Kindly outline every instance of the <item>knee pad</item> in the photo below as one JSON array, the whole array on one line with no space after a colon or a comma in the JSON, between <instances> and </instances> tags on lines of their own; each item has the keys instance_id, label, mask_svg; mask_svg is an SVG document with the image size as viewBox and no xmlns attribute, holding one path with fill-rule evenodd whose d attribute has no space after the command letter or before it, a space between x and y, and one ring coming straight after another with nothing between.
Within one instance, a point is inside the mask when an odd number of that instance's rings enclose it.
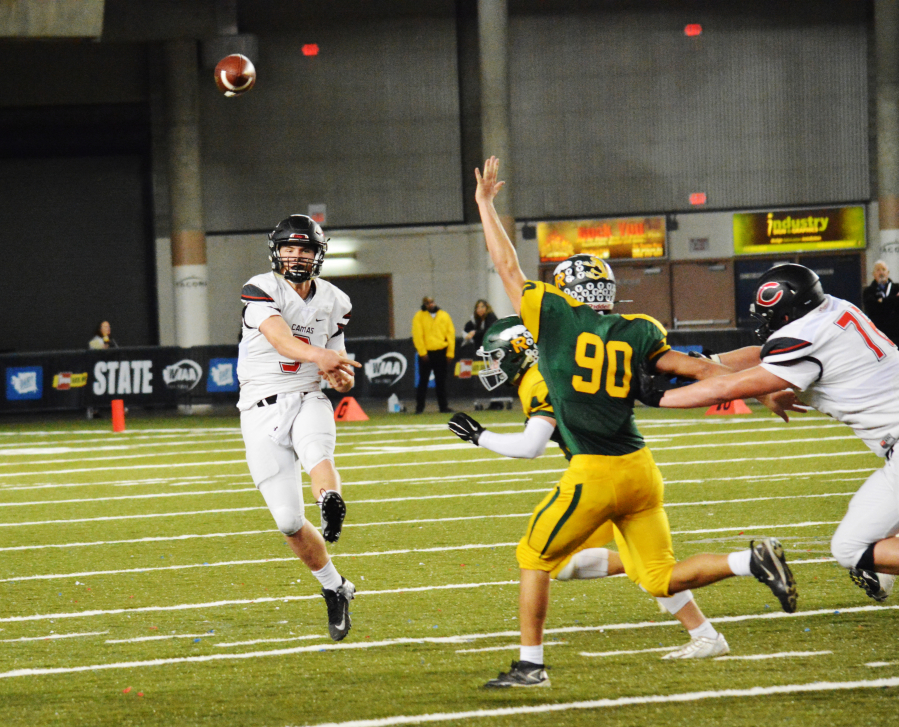
<instances>
[{"instance_id":1,"label":"knee pad","mask_svg":"<svg viewBox=\"0 0 899 727\"><path fill-rule=\"evenodd\" d=\"M284 535L291 536L297 533L302 527L305 521L304 513L300 510L299 512L287 507L277 507L270 510L278 528Z\"/></svg>"},{"instance_id":2,"label":"knee pad","mask_svg":"<svg viewBox=\"0 0 899 727\"><path fill-rule=\"evenodd\" d=\"M690 590L686 590L668 597L660 597L656 600L673 616L678 612L692 600L692 594Z\"/></svg>"},{"instance_id":3,"label":"knee pad","mask_svg":"<svg viewBox=\"0 0 899 727\"><path fill-rule=\"evenodd\" d=\"M831 552L841 566L847 569L855 568L866 551L865 547L848 541L839 537L839 530L830 541Z\"/></svg>"},{"instance_id":4,"label":"knee pad","mask_svg":"<svg viewBox=\"0 0 899 727\"><path fill-rule=\"evenodd\" d=\"M306 442L302 452L297 453L303 469L308 473L316 466L325 460L333 461L333 440L322 439Z\"/></svg>"}]
</instances>

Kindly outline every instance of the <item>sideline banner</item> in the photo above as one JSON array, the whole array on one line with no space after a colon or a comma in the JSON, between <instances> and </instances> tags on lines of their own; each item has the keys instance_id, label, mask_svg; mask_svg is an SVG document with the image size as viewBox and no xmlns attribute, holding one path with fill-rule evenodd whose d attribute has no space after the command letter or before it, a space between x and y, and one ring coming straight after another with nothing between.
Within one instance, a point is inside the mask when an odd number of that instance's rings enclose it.
<instances>
[{"instance_id":1,"label":"sideline banner","mask_svg":"<svg viewBox=\"0 0 899 727\"><path fill-rule=\"evenodd\" d=\"M173 407L179 404L236 404L239 394L237 374L237 346L203 346L190 348L170 347L144 347L44 352L0 355L5 385L0 412L71 410L108 406L113 399L124 399L128 406ZM387 398L392 394L407 399L414 398L415 350L410 339L347 340L348 354L364 365L356 371L356 383L351 393L354 398ZM459 365L458 359L451 368L447 382L448 396L486 396L474 370Z\"/></svg>"}]
</instances>

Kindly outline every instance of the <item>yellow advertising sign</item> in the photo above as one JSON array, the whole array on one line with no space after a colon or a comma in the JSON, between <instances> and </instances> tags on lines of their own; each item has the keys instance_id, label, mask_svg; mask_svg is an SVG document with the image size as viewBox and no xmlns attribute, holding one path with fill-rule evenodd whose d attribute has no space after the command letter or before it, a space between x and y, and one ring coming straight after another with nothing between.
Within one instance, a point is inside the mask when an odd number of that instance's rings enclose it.
<instances>
[{"instance_id":1,"label":"yellow advertising sign","mask_svg":"<svg viewBox=\"0 0 899 727\"><path fill-rule=\"evenodd\" d=\"M80 373L62 372L54 375L52 385L54 389L63 390L67 390L73 388L78 388L86 386L88 378L88 372Z\"/></svg>"},{"instance_id":2,"label":"yellow advertising sign","mask_svg":"<svg viewBox=\"0 0 899 727\"><path fill-rule=\"evenodd\" d=\"M793 210L783 210L771 212L733 214L734 254L805 252L822 250L864 248L866 244L864 207L852 207Z\"/></svg>"},{"instance_id":3,"label":"yellow advertising sign","mask_svg":"<svg viewBox=\"0 0 899 727\"><path fill-rule=\"evenodd\" d=\"M643 217L639 218L620 218L586 221L544 222L537 224L538 245L541 262L559 262L579 253L592 254L604 259L639 259L664 257L666 253L666 230L664 217Z\"/></svg>"}]
</instances>

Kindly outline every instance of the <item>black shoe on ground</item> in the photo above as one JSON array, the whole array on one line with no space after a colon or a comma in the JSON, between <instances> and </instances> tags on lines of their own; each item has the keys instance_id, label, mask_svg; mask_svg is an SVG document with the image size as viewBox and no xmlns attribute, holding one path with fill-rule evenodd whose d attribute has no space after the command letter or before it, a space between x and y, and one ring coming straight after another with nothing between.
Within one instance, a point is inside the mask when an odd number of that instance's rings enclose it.
<instances>
[{"instance_id":1,"label":"black shoe on ground","mask_svg":"<svg viewBox=\"0 0 899 727\"><path fill-rule=\"evenodd\" d=\"M352 583L342 577L342 584L335 590L322 589L322 595L326 602L328 614L328 627L330 637L335 641L339 641L345 638L351 627L351 620L348 608L349 601L354 599L355 588Z\"/></svg>"},{"instance_id":2,"label":"black shoe on ground","mask_svg":"<svg viewBox=\"0 0 899 727\"><path fill-rule=\"evenodd\" d=\"M440 409L440 413L455 413L455 410L451 408L447 407L448 408Z\"/></svg>"},{"instance_id":3,"label":"black shoe on ground","mask_svg":"<svg viewBox=\"0 0 899 727\"><path fill-rule=\"evenodd\" d=\"M880 602L885 601L892 591L895 579L895 576L883 574L867 570L855 568L849 569L850 577L854 584L863 589L868 596L876 601Z\"/></svg>"},{"instance_id":4,"label":"black shoe on ground","mask_svg":"<svg viewBox=\"0 0 899 727\"><path fill-rule=\"evenodd\" d=\"M550 687L550 682L544 665L521 661L512 661L510 672L500 673L497 678L487 682L483 687L487 688L530 687Z\"/></svg>"},{"instance_id":5,"label":"black shoe on ground","mask_svg":"<svg viewBox=\"0 0 899 727\"><path fill-rule=\"evenodd\" d=\"M776 538L766 538L762 540L750 542L751 555L750 570L753 576L762 583L768 586L779 600L784 611L788 613L795 613L797 601L797 590L795 580L790 569L787 565L782 546Z\"/></svg>"},{"instance_id":6,"label":"black shoe on ground","mask_svg":"<svg viewBox=\"0 0 899 727\"><path fill-rule=\"evenodd\" d=\"M337 542L341 534L342 526L346 513L346 506L340 494L332 489L324 493L321 502L321 529L324 540L330 543Z\"/></svg>"}]
</instances>

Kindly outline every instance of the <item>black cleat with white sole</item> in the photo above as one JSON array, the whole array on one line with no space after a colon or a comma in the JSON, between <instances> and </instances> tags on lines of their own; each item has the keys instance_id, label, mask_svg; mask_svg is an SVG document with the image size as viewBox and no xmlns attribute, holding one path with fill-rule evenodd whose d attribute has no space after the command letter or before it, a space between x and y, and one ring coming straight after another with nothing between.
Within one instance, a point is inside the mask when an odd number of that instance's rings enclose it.
<instances>
[{"instance_id":1,"label":"black cleat with white sole","mask_svg":"<svg viewBox=\"0 0 899 727\"><path fill-rule=\"evenodd\" d=\"M785 558L783 548L779 541L774 538L766 538L759 541L750 541L751 552L750 571L757 580L769 587L780 602L784 611L788 613L795 613L797 602L797 590L795 580Z\"/></svg>"},{"instance_id":2,"label":"black cleat with white sole","mask_svg":"<svg viewBox=\"0 0 899 727\"><path fill-rule=\"evenodd\" d=\"M330 638L335 641L340 641L346 637L351 627L351 620L349 612L349 601L353 600L355 592L355 586L349 581L342 577L342 584L335 590L322 589L322 595L326 602L328 614L328 626Z\"/></svg>"},{"instance_id":3,"label":"black cleat with white sole","mask_svg":"<svg viewBox=\"0 0 899 727\"><path fill-rule=\"evenodd\" d=\"M321 523L322 535L325 541L332 543L337 542L340 537L343 523L346 513L346 506L340 494L336 491L332 490L328 490L323 495L320 503L321 511Z\"/></svg>"},{"instance_id":4,"label":"black cleat with white sole","mask_svg":"<svg viewBox=\"0 0 899 727\"><path fill-rule=\"evenodd\" d=\"M550 687L550 682L544 665L521 661L513 661L509 672L500 673L497 678L489 681L483 686L486 688L538 687Z\"/></svg>"},{"instance_id":5,"label":"black cleat with white sole","mask_svg":"<svg viewBox=\"0 0 899 727\"><path fill-rule=\"evenodd\" d=\"M884 602L892 591L895 579L895 576L883 574L868 570L856 568L851 568L849 571L850 577L854 584L863 589L868 596L878 602Z\"/></svg>"}]
</instances>

